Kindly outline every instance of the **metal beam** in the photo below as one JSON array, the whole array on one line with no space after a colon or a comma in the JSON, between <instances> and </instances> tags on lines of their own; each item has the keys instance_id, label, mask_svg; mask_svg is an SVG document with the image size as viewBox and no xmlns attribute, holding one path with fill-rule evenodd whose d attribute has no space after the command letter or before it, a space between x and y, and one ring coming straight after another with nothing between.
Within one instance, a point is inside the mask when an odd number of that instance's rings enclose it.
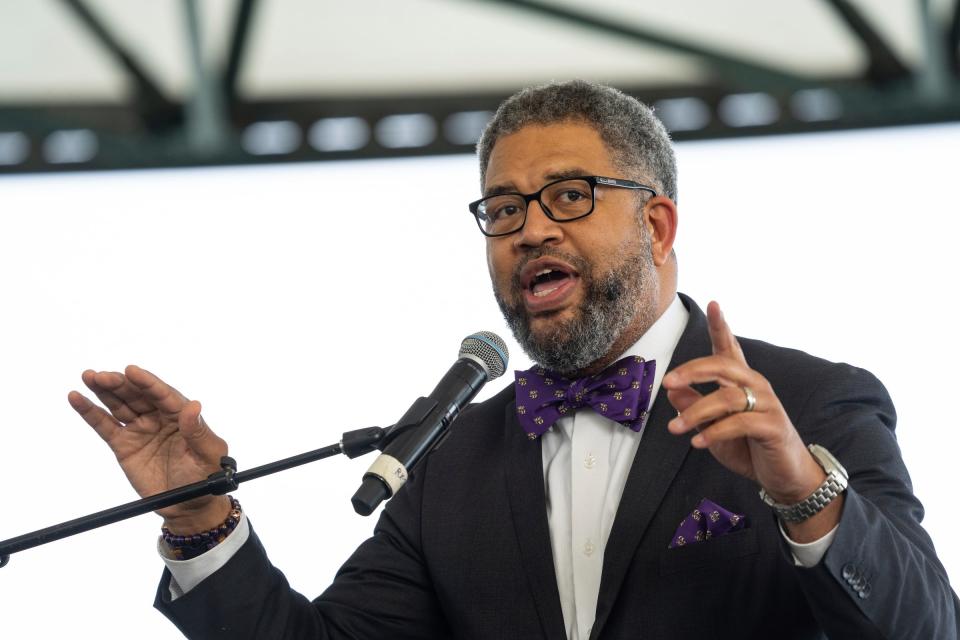
<instances>
[{"instance_id":1,"label":"metal beam","mask_svg":"<svg viewBox=\"0 0 960 640\"><path fill-rule=\"evenodd\" d=\"M813 82L808 78L733 56L676 38L668 37L656 31L626 24L622 21L595 10L590 12L574 10L560 5L536 0L483 0L489 3L495 3L531 12L569 23L579 27L593 29L624 38L629 41L649 44L679 53L698 57L715 69L729 86L753 89L786 89L810 86Z\"/></svg>"},{"instance_id":2,"label":"metal beam","mask_svg":"<svg viewBox=\"0 0 960 640\"><path fill-rule=\"evenodd\" d=\"M894 81L904 80L912 75L910 70L900 59L860 12L847 0L825 0L839 14L847 26L860 41L868 56L868 66L866 72L866 77L873 85L881 85Z\"/></svg>"},{"instance_id":3,"label":"metal beam","mask_svg":"<svg viewBox=\"0 0 960 640\"><path fill-rule=\"evenodd\" d=\"M235 117L239 127L275 124L298 133L304 142L279 151L231 144L216 153L200 152L189 145L173 144L169 136L151 135L132 128L138 117L129 105L42 103L0 106L0 131L7 132L7 155L4 163L4 140L0 139L0 174L51 171L254 164L283 162L410 157L474 152L473 141L454 125L469 120L471 133L476 134L478 119L490 114L507 97L507 93L392 95L362 96L320 100L309 98L239 103ZM677 128L671 135L677 141L840 130L939 122L960 122L960 91L941 101L931 101L910 86L893 91L864 89L860 81L823 81L817 91L833 93L843 106L828 118L812 119L793 109L795 94L787 92L774 98L780 106L780 117L770 124L745 126L725 122L720 112L728 91L720 86L693 88L683 86L621 87L624 91L658 107L677 99L696 101L712 115L696 128ZM92 159L64 164L46 154L47 142L56 131L80 129L95 136L100 149ZM381 124L397 114L416 114L431 122L434 135L409 146L392 145L381 134ZM345 124L362 134L347 145L325 146L325 125ZM10 151L10 136L17 136L16 145L28 139L31 152L25 159Z\"/></svg>"},{"instance_id":4,"label":"metal beam","mask_svg":"<svg viewBox=\"0 0 960 640\"><path fill-rule=\"evenodd\" d=\"M193 76L193 92L186 106L186 124L187 143L195 153L203 155L213 155L221 152L227 147L230 137L230 126L225 117L221 85L211 72L203 57L202 31L197 0L182 0L186 22L191 65Z\"/></svg>"},{"instance_id":5,"label":"metal beam","mask_svg":"<svg viewBox=\"0 0 960 640\"><path fill-rule=\"evenodd\" d=\"M918 7L920 14L921 40L925 45L925 63L918 79L917 86L922 96L928 101L934 103L946 102L954 90L954 83L951 75L949 62L942 46L942 28L933 12L931 5L931 0L919 0Z\"/></svg>"},{"instance_id":6,"label":"metal beam","mask_svg":"<svg viewBox=\"0 0 960 640\"><path fill-rule=\"evenodd\" d=\"M113 35L102 21L90 9L82 0L61 0L65 5L74 12L76 16L106 50L121 66L133 80L139 112L145 125L152 130L162 130L179 123L181 115L176 105L166 98L162 91L136 59Z\"/></svg>"},{"instance_id":7,"label":"metal beam","mask_svg":"<svg viewBox=\"0 0 960 640\"><path fill-rule=\"evenodd\" d=\"M223 76L223 90L225 98L232 109L237 99L237 84L247 48L252 17L257 4L257 0L240 0L237 9L226 65Z\"/></svg>"},{"instance_id":8,"label":"metal beam","mask_svg":"<svg viewBox=\"0 0 960 640\"><path fill-rule=\"evenodd\" d=\"M960 78L960 0L956 0L949 29L947 34L946 43L946 53L949 65L955 77Z\"/></svg>"}]
</instances>

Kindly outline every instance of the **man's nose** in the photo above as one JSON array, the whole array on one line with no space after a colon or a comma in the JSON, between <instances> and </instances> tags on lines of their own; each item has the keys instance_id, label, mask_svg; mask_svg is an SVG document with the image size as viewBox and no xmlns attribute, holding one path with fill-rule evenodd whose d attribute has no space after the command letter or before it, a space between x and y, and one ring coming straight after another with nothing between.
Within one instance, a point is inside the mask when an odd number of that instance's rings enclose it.
<instances>
[{"instance_id":1,"label":"man's nose","mask_svg":"<svg viewBox=\"0 0 960 640\"><path fill-rule=\"evenodd\" d=\"M516 244L521 247L533 247L548 244L557 244L563 240L563 232L562 225L548 216L539 200L532 200L528 206L524 225L517 235Z\"/></svg>"}]
</instances>

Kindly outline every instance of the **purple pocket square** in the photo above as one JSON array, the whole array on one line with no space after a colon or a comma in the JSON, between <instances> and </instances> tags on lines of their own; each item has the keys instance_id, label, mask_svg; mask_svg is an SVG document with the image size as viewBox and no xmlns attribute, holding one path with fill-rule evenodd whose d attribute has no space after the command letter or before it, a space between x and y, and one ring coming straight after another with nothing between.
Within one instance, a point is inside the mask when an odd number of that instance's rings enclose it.
<instances>
[{"instance_id":1,"label":"purple pocket square","mask_svg":"<svg viewBox=\"0 0 960 640\"><path fill-rule=\"evenodd\" d=\"M729 511L704 497L693 512L683 519L673 536L669 548L674 548L697 543L747 528L748 524L745 516Z\"/></svg>"}]
</instances>

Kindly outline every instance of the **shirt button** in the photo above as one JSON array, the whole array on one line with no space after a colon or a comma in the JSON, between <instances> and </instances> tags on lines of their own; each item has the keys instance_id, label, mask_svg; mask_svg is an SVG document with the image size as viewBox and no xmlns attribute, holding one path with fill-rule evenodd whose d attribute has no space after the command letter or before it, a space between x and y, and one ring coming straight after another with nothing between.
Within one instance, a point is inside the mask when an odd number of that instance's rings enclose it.
<instances>
[{"instance_id":1,"label":"shirt button","mask_svg":"<svg viewBox=\"0 0 960 640\"><path fill-rule=\"evenodd\" d=\"M584 554L589 557L594 553L595 549L595 545L588 539L584 545L583 550Z\"/></svg>"},{"instance_id":2,"label":"shirt button","mask_svg":"<svg viewBox=\"0 0 960 640\"><path fill-rule=\"evenodd\" d=\"M593 469L596 465L597 459L592 453L588 453L584 460L584 467L588 469Z\"/></svg>"}]
</instances>

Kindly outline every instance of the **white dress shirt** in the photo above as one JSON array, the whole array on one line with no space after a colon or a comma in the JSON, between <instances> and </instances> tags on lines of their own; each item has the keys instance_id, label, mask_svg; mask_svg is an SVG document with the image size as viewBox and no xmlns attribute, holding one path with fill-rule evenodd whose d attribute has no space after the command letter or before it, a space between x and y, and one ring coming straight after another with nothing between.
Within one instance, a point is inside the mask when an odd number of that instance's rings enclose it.
<instances>
[{"instance_id":1,"label":"white dress shirt","mask_svg":"<svg viewBox=\"0 0 960 640\"><path fill-rule=\"evenodd\" d=\"M567 637L571 640L584 640L588 638L594 622L605 549L629 471L644 432L633 431L586 407L559 420L541 439L547 511L555 569ZM689 315L678 296L650 329L620 357L641 356L657 363L651 398L655 398L675 348L686 326Z\"/></svg>"},{"instance_id":2,"label":"white dress shirt","mask_svg":"<svg viewBox=\"0 0 960 640\"><path fill-rule=\"evenodd\" d=\"M605 548L629 471L643 434L635 432L588 409L582 409L560 419L541 439L547 512L556 577L568 640L587 640L594 622ZM186 593L225 564L249 538L249 526L245 513L235 529L224 542L196 558L180 562L167 556L162 539L158 544L158 551L171 572L170 595L175 599ZM663 377L690 315L676 296L671 305L645 334L621 356L636 355L658 361L651 398L656 398ZM795 543L781 530L793 553L795 565L809 567L816 565L825 553L836 532L836 528L819 540L805 544Z\"/></svg>"}]
</instances>

